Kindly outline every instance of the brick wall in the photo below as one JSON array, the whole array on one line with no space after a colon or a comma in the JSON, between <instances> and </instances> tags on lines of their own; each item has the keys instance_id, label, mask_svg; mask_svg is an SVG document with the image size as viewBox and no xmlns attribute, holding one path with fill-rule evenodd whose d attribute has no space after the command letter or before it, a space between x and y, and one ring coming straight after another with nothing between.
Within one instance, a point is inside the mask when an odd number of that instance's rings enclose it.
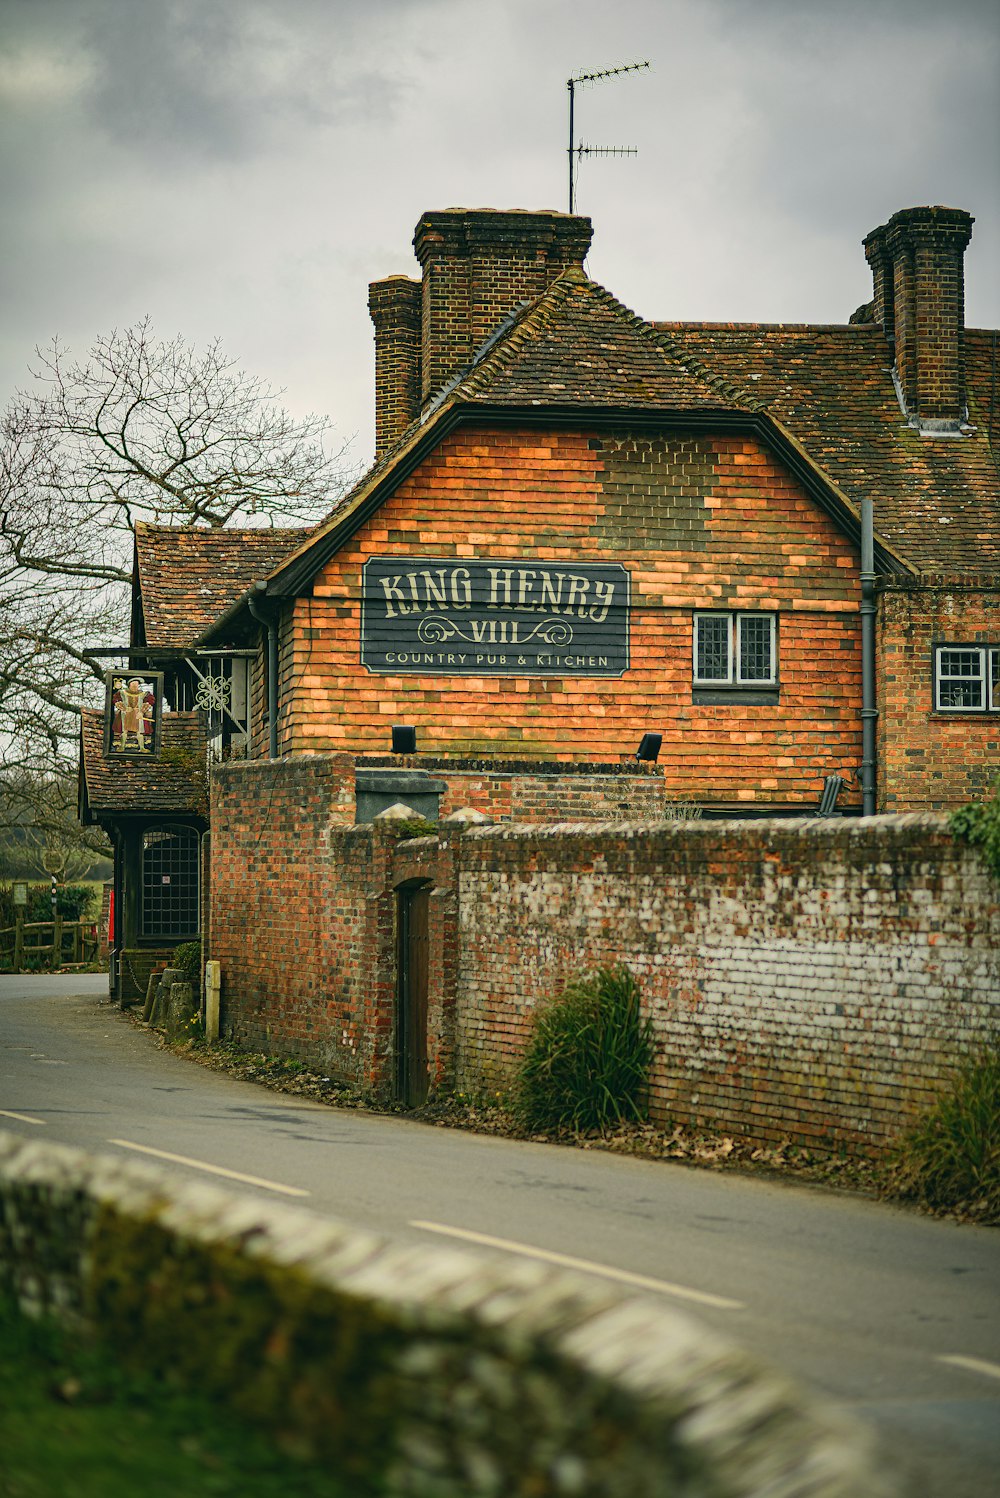
<instances>
[{"instance_id":1,"label":"brick wall","mask_svg":"<svg viewBox=\"0 0 1000 1498\"><path fill-rule=\"evenodd\" d=\"M523 1045L536 1003L556 991L567 973L624 959L641 979L660 1045L653 1097L654 1115L775 1140L877 1147L934 1094L959 1054L995 1033L1000 1014L1000 906L997 889L976 856L949 836L941 819L911 816L852 822L692 823L649 829L493 829L464 836L458 887L460 922L456 1020L457 1086L471 1093L505 1086Z\"/></svg>"},{"instance_id":2,"label":"brick wall","mask_svg":"<svg viewBox=\"0 0 1000 1498\"><path fill-rule=\"evenodd\" d=\"M996 578L926 577L883 579L878 606L878 776L880 809L933 810L951 808L983 797L1000 769L1000 713L935 712L933 694L934 645L1000 644L1000 585Z\"/></svg>"},{"instance_id":3,"label":"brick wall","mask_svg":"<svg viewBox=\"0 0 1000 1498\"><path fill-rule=\"evenodd\" d=\"M951 837L942 818L918 816L852 820L493 828L400 842L387 826L343 826L352 766L338 756L313 756L276 765L226 764L214 773L211 949L223 968L223 1032L247 1046L304 1059L330 1074L388 1095L394 1076L396 890L409 883L430 885L428 1067L432 1087L490 1092L507 1087L537 1004L555 993L567 974L605 962L626 961L640 977L660 1043L653 1096L654 1115L768 1139L872 1149L882 1144L938 1089L959 1056L994 1034L1000 1014L1000 898L977 854Z\"/></svg>"},{"instance_id":4,"label":"brick wall","mask_svg":"<svg viewBox=\"0 0 1000 1498\"><path fill-rule=\"evenodd\" d=\"M608 762L633 753L644 730L662 732L665 790L669 799L815 805L826 775L860 762L860 669L858 561L850 544L763 447L747 437L678 438L517 430L500 432L465 427L449 436L399 487L318 577L312 595L296 602L282 713L283 744L296 751L376 752L388 746L392 722L414 723L422 752L434 756ZM359 662L361 568L370 555L623 562L632 574L631 668L620 678L369 675ZM775 704L747 695L735 702L695 702L692 687L692 614L698 608L778 612L780 695Z\"/></svg>"},{"instance_id":5,"label":"brick wall","mask_svg":"<svg viewBox=\"0 0 1000 1498\"><path fill-rule=\"evenodd\" d=\"M222 963L223 993L222 1032L245 1047L307 1058L350 1080L362 1080L379 1043L378 1026L364 1023L377 975L370 953L377 949L377 889L372 893L373 868L370 831L343 826L353 821L353 764L333 755L297 760L233 763L217 766L212 777L212 901L209 940L210 956ZM330 857L331 827L341 827L336 861Z\"/></svg>"}]
</instances>

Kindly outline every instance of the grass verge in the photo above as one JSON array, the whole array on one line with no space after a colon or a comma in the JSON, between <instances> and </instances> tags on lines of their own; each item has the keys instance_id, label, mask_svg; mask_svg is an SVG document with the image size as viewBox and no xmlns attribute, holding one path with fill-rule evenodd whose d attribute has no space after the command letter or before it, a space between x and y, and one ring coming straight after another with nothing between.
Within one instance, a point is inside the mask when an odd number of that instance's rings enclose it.
<instances>
[{"instance_id":1,"label":"grass verge","mask_svg":"<svg viewBox=\"0 0 1000 1498\"><path fill-rule=\"evenodd\" d=\"M328 1472L299 1459L228 1413L166 1385L125 1373L108 1350L50 1323L28 1320L8 1299L0 1298L0 1491L2 1498L153 1498L224 1498L228 1495L255 1498L348 1498Z\"/></svg>"}]
</instances>

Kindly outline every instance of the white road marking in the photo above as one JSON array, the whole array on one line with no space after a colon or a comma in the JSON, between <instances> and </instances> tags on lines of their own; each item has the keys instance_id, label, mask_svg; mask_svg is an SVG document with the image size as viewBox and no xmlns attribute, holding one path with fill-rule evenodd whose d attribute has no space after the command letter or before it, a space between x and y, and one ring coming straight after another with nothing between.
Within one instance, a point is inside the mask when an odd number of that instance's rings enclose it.
<instances>
[{"instance_id":1,"label":"white road marking","mask_svg":"<svg viewBox=\"0 0 1000 1498\"><path fill-rule=\"evenodd\" d=\"M423 1230L456 1238L597 1275L636 1287L655 1291L719 1309L741 1310L746 1308L742 1302L580 1258L489 1235L421 1220L412 1220L408 1225Z\"/></svg>"},{"instance_id":2,"label":"white road marking","mask_svg":"<svg viewBox=\"0 0 1000 1498\"><path fill-rule=\"evenodd\" d=\"M0 1116L9 1118L26 1123L41 1126L45 1126L45 1121L34 1117L11 1111L0 1109Z\"/></svg>"},{"instance_id":3,"label":"white road marking","mask_svg":"<svg viewBox=\"0 0 1000 1498\"><path fill-rule=\"evenodd\" d=\"M947 1355L937 1358L941 1362L970 1371L979 1373L1000 1380L1000 1365L981 1359L957 1355Z\"/></svg>"},{"instance_id":4,"label":"white road marking","mask_svg":"<svg viewBox=\"0 0 1000 1498\"><path fill-rule=\"evenodd\" d=\"M306 1197L311 1195L310 1191L233 1170L188 1157L121 1139L109 1139L108 1143L139 1152L174 1163L179 1164L227 1178L294 1197Z\"/></svg>"}]
</instances>

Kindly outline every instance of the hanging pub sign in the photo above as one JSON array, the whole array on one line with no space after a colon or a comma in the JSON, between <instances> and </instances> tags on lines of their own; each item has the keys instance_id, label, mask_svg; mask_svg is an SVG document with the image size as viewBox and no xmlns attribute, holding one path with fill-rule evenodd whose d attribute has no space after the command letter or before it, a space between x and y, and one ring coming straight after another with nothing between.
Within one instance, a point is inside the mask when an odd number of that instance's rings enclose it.
<instances>
[{"instance_id":1,"label":"hanging pub sign","mask_svg":"<svg viewBox=\"0 0 1000 1498\"><path fill-rule=\"evenodd\" d=\"M362 568L361 662L370 672L383 674L620 677L629 668L629 572L621 565L519 560L463 560L422 557L371 557Z\"/></svg>"},{"instance_id":2,"label":"hanging pub sign","mask_svg":"<svg viewBox=\"0 0 1000 1498\"><path fill-rule=\"evenodd\" d=\"M159 752L160 742L163 673L133 670L117 670L106 673L106 699L104 753L111 757L147 758Z\"/></svg>"}]
</instances>

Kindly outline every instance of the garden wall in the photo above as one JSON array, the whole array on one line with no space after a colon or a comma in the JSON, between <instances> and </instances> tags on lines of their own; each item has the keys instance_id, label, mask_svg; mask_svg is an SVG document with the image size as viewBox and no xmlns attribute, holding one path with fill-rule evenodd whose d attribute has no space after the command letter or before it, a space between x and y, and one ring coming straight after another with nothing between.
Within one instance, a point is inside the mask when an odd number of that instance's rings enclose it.
<instances>
[{"instance_id":1,"label":"garden wall","mask_svg":"<svg viewBox=\"0 0 1000 1498\"><path fill-rule=\"evenodd\" d=\"M94 1331L134 1367L171 1378L213 1405L223 1404L335 1471L339 1490L391 1498L527 1498L533 1494L644 1498L807 1498L891 1498L897 1486L875 1470L865 1432L825 1412L718 1336L654 1300L546 1266L482 1258L438 1245L398 1243L305 1212L174 1177L160 1169L0 1134L0 1289L31 1314L47 1313Z\"/></svg>"},{"instance_id":2,"label":"garden wall","mask_svg":"<svg viewBox=\"0 0 1000 1498\"><path fill-rule=\"evenodd\" d=\"M874 1149L897 1133L902 1119L930 1101L962 1054L979 1046L1000 1028L1000 890L975 853L948 833L944 818L908 815L867 820L686 824L641 828L482 829L462 838L457 891L459 920L456 1020L456 1086L472 1093L505 1087L523 1046L535 1005L573 971L624 960L640 979L657 1036L653 1116L778 1141Z\"/></svg>"},{"instance_id":3,"label":"garden wall","mask_svg":"<svg viewBox=\"0 0 1000 1498\"><path fill-rule=\"evenodd\" d=\"M959 1058L996 1034L1000 1021L1000 891L975 851L952 837L942 816L912 815L854 819L471 827L446 819L435 836L400 842L391 825L343 826L341 781L327 756L267 764L230 765L215 777L211 954L223 963L223 1033L246 1047L299 1058L333 1076L389 1097L396 1083L396 891L419 883L431 888L427 932L428 1072L431 1089L489 1093L507 1089L536 1009L571 973L603 963L626 961L640 979L657 1038L653 1117L767 1140L875 1151L938 1092Z\"/></svg>"}]
</instances>

